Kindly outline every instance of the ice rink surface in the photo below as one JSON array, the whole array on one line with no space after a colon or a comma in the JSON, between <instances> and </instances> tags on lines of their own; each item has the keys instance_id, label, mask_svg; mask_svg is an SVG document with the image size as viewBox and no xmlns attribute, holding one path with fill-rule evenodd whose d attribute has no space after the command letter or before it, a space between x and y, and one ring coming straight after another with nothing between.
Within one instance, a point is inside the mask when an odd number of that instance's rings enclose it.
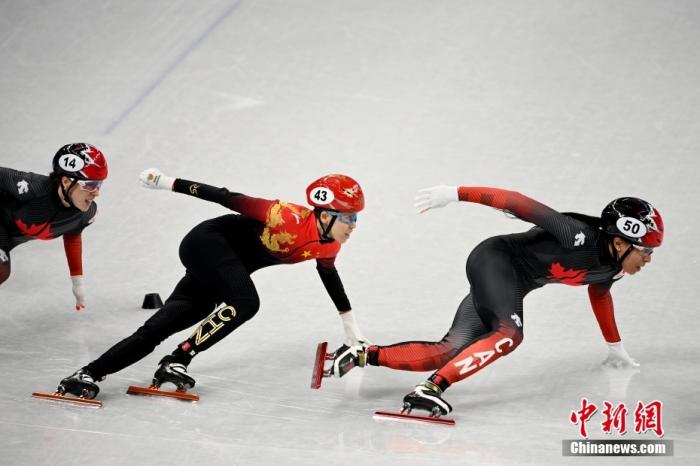
<instances>
[{"instance_id":1,"label":"ice rink surface","mask_svg":"<svg viewBox=\"0 0 700 466\"><path fill-rule=\"evenodd\" d=\"M13 274L0 289L0 465L152 464L255 465L576 464L698 464L700 441L698 309L698 156L700 152L700 2L640 0L521 1L403 0L11 1L0 1L0 165L48 174L52 154L65 142L88 141L104 149L111 172L99 198L99 218L83 235L89 309L76 314L61 241L32 242L12 250ZM199 221L226 213L222 207L177 194L140 189L137 174L151 165L169 173L256 196L303 203L306 183L326 173L345 172L362 182L368 205L337 264L360 325L373 343L441 339L468 288L463 267L470 249L488 236L525 230L531 226L480 205L459 204L418 216L411 207L416 189L441 183L500 187L520 191L557 209L596 215L611 198L632 194L652 201L664 215L667 239L646 270L613 286L617 320L626 348L642 365L638 372L603 370L606 348L583 288L552 285L529 295L525 303L525 341L516 352L445 392L455 409L456 427L377 422L371 416L374 409L397 409L404 394L428 375L369 367L311 391L309 384L316 343L327 339L334 348L342 342L342 326L311 262L265 269L252 275L263 303L257 317L191 363L200 403L126 396L127 385L148 383L159 359L189 333L174 335L147 358L101 383L102 409L58 405L29 398L33 390L51 391L60 380L136 329L152 312L139 309L144 293L159 292L164 300L184 271L176 254L181 237ZM675 441L674 458L563 458L561 441L579 436L568 415L584 398L627 403L663 401L664 438ZM655 439L654 433L636 434L629 414L627 439ZM596 416L589 424L590 438L605 438Z\"/></svg>"}]
</instances>

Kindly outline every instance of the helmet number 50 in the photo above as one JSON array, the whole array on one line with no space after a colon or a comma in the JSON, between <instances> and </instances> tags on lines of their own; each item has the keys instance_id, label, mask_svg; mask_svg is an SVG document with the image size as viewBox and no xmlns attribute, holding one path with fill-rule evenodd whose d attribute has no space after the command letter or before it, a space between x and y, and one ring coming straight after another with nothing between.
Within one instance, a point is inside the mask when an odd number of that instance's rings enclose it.
<instances>
[{"instance_id":1,"label":"helmet number 50","mask_svg":"<svg viewBox=\"0 0 700 466\"><path fill-rule=\"evenodd\" d=\"M637 219L630 217L623 217L618 219L616 223L618 228L620 232L629 237L635 238L639 238L643 236L647 233L647 229L643 222Z\"/></svg>"}]
</instances>

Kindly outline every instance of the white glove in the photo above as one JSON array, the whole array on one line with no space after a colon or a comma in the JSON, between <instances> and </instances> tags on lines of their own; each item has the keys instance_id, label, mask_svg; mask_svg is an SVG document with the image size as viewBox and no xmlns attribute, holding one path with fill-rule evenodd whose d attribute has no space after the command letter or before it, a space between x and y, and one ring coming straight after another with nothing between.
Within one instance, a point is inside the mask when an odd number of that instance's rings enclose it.
<instances>
[{"instance_id":1,"label":"white glove","mask_svg":"<svg viewBox=\"0 0 700 466\"><path fill-rule=\"evenodd\" d=\"M72 291L76 300L76 304L75 308L77 312L86 307L86 302L85 298L86 296L83 275L79 275L77 276L71 276L72 284Z\"/></svg>"},{"instance_id":2,"label":"white glove","mask_svg":"<svg viewBox=\"0 0 700 466\"><path fill-rule=\"evenodd\" d=\"M636 368L640 367L640 364L630 357L626 351L621 341L617 343L608 343L609 350L606 359L602 362L603 365L615 368L620 368L631 367Z\"/></svg>"},{"instance_id":3,"label":"white glove","mask_svg":"<svg viewBox=\"0 0 700 466\"><path fill-rule=\"evenodd\" d=\"M344 344L350 347L359 346L365 348L369 347L369 343L360 330L356 322L352 311L347 311L347 312L340 314L346 338L345 337Z\"/></svg>"},{"instance_id":4,"label":"white glove","mask_svg":"<svg viewBox=\"0 0 700 466\"><path fill-rule=\"evenodd\" d=\"M418 209L420 214L427 211L427 210L435 208L441 208L452 202L458 201L458 188L454 186L440 185L419 190L414 201L414 207Z\"/></svg>"},{"instance_id":5,"label":"white glove","mask_svg":"<svg viewBox=\"0 0 700 466\"><path fill-rule=\"evenodd\" d=\"M140 174L139 179L144 186L153 189L172 190L175 179L174 177L169 177L156 168L150 168L145 170Z\"/></svg>"}]
</instances>

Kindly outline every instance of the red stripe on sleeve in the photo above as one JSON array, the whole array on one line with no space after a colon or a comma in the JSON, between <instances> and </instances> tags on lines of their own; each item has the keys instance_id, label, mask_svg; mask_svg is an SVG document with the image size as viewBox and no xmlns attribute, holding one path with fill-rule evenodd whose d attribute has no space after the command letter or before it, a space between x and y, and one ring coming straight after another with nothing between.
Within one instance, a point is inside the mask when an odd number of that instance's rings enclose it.
<instances>
[{"instance_id":1,"label":"red stripe on sleeve","mask_svg":"<svg viewBox=\"0 0 700 466\"><path fill-rule=\"evenodd\" d=\"M588 292L593 311L605 340L609 343L615 343L621 341L614 315L614 310L613 301L609 289L601 288L591 284L588 288Z\"/></svg>"},{"instance_id":2,"label":"red stripe on sleeve","mask_svg":"<svg viewBox=\"0 0 700 466\"><path fill-rule=\"evenodd\" d=\"M518 192L488 187L472 187L460 186L458 189L458 196L460 201L478 203L496 208L496 209L507 210L522 217L527 218L534 211L539 208L547 208L543 204L519 193Z\"/></svg>"},{"instance_id":3,"label":"red stripe on sleeve","mask_svg":"<svg viewBox=\"0 0 700 466\"><path fill-rule=\"evenodd\" d=\"M67 234L63 235L64 247L71 276L83 275L82 262L82 243L81 234Z\"/></svg>"}]
</instances>

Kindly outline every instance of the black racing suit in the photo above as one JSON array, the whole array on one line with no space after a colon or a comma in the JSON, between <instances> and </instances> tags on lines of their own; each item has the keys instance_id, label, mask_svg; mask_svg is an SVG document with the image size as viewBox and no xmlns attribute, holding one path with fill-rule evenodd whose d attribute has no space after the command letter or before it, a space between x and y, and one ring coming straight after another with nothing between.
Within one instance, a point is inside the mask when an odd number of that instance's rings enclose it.
<instances>
[{"instance_id":1,"label":"black racing suit","mask_svg":"<svg viewBox=\"0 0 700 466\"><path fill-rule=\"evenodd\" d=\"M177 179L172 190L218 203L241 214L230 214L204 221L192 229L181 242L179 253L186 272L162 307L133 334L115 345L85 368L97 379L123 369L151 353L158 344L171 335L199 323L193 334L178 346L172 355L175 361L188 365L194 355L211 347L255 315L261 303L250 275L258 269L273 265L316 259L318 272L325 287L339 311L350 311L350 304L334 264L340 245L337 241L325 241L320 238L314 213L307 208L282 201L256 198L200 183Z\"/></svg>"},{"instance_id":2,"label":"black racing suit","mask_svg":"<svg viewBox=\"0 0 700 466\"><path fill-rule=\"evenodd\" d=\"M430 379L444 389L454 382L469 376L499 358L513 351L523 340L523 299L531 291L550 283L561 283L575 286L588 285L590 300L606 341L615 342L620 340L615 322L610 288L615 281L622 277L621 267L609 249L609 237L599 229L600 219L579 214L558 212L536 201L514 192L491 188L459 187L459 200L484 204L507 212L536 225L527 232L493 237L482 242L469 255L466 268L471 290L459 306L450 330L440 342L413 341L386 346L374 346L369 349L368 363L404 370L420 371L437 370Z\"/></svg>"},{"instance_id":3,"label":"black racing suit","mask_svg":"<svg viewBox=\"0 0 700 466\"><path fill-rule=\"evenodd\" d=\"M81 246L81 233L84 228L93 222L97 212L97 205L93 202L87 211L83 212L76 208L64 206L59 198L57 182L47 176L0 167L0 283L4 282L11 274L11 264L10 251L18 245L34 239L47 240L63 236L65 250L71 275L82 275Z\"/></svg>"}]
</instances>

